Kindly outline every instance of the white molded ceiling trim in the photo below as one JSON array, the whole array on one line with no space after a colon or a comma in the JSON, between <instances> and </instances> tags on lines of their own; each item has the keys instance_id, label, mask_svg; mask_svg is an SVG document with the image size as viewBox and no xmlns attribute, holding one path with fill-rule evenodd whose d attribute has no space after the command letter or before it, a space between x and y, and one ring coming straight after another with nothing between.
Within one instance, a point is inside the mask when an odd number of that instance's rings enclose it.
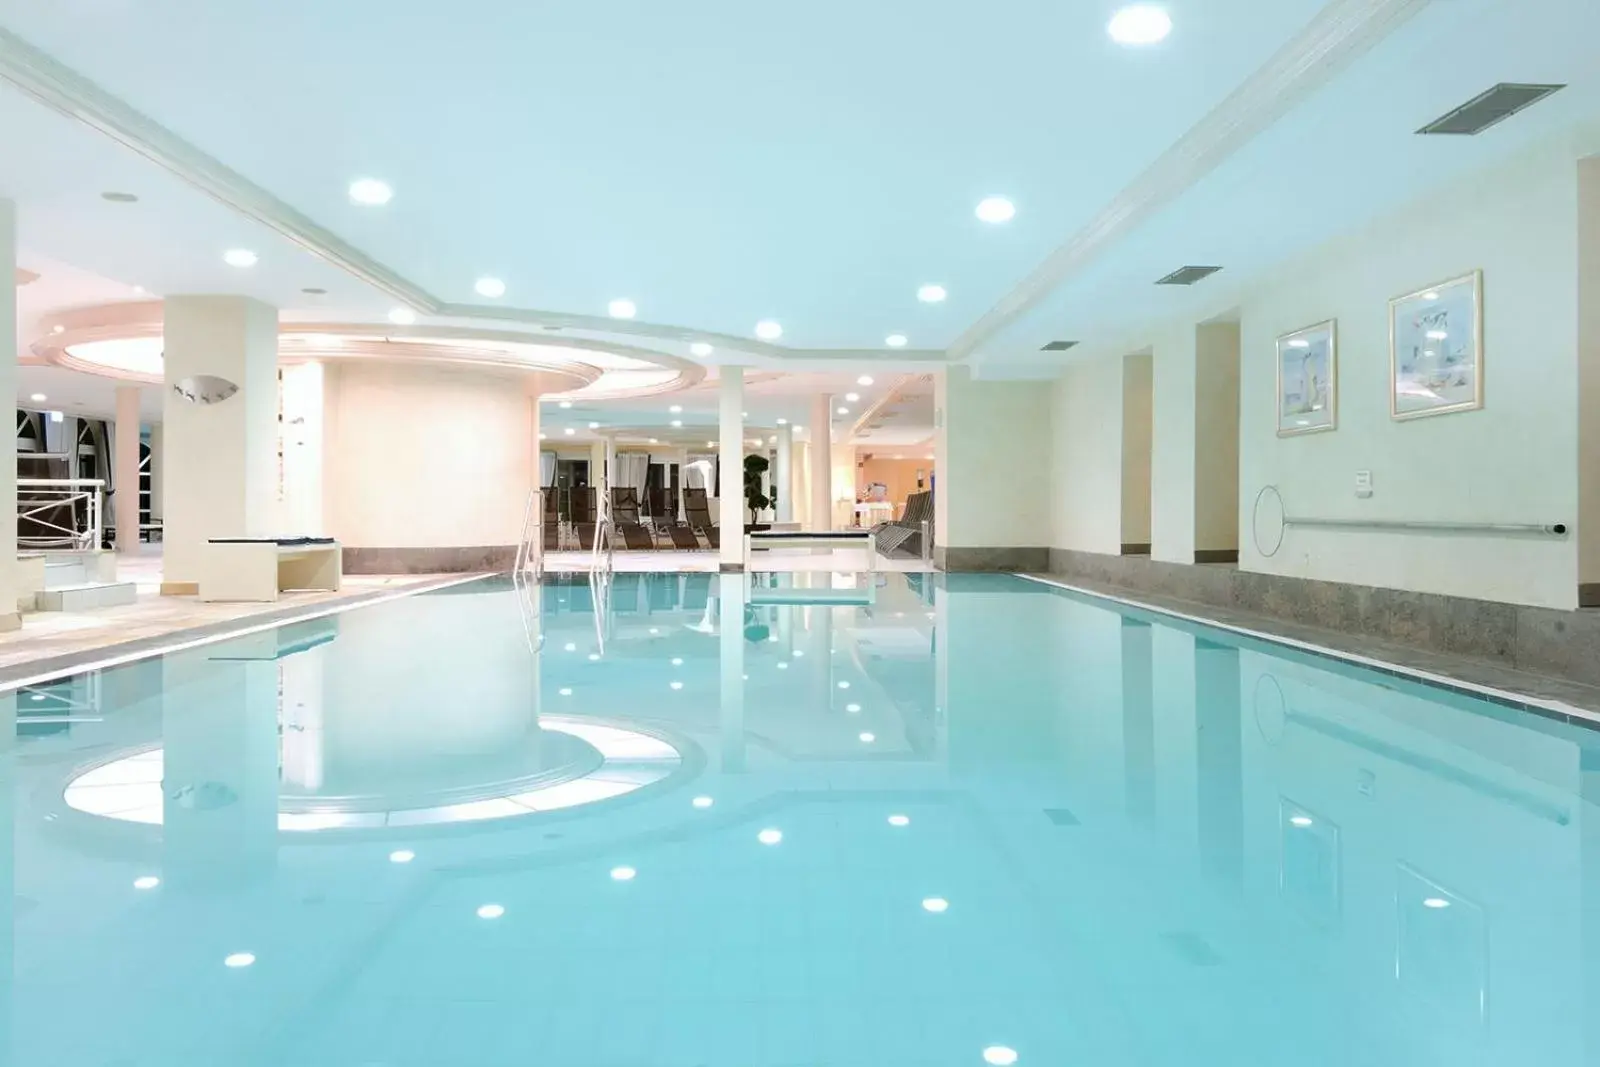
<instances>
[{"instance_id":1,"label":"white molded ceiling trim","mask_svg":"<svg viewBox=\"0 0 1600 1067\"><path fill-rule=\"evenodd\" d=\"M948 358L963 361L990 339L1017 321L1058 286L1215 169L1232 154L1285 115L1430 3L1426 0L1332 0L1311 23L1156 160L1147 169L949 347Z\"/></svg>"}]
</instances>

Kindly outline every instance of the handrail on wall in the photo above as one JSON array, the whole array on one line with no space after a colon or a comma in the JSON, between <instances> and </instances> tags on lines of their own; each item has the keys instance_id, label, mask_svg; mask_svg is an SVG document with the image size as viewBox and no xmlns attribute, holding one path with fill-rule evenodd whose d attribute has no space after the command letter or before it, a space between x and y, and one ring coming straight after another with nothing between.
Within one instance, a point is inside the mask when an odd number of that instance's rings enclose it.
<instances>
[{"instance_id":1,"label":"handrail on wall","mask_svg":"<svg viewBox=\"0 0 1600 1067\"><path fill-rule=\"evenodd\" d=\"M1568 523L1491 523L1436 520L1401 520L1291 516L1286 513L1281 495L1274 485L1266 485L1258 493L1252 514L1252 533L1257 550L1265 557L1273 557L1281 547L1285 531L1290 527L1407 531L1420 532L1494 534L1512 536L1565 536L1571 531ZM1276 539L1269 550L1262 543L1263 503L1276 512Z\"/></svg>"}]
</instances>

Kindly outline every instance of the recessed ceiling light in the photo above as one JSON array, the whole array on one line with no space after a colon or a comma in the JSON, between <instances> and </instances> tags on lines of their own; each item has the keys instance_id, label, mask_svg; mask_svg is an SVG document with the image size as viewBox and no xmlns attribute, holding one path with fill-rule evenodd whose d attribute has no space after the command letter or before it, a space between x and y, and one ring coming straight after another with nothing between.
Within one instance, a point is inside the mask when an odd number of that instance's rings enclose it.
<instances>
[{"instance_id":1,"label":"recessed ceiling light","mask_svg":"<svg viewBox=\"0 0 1600 1067\"><path fill-rule=\"evenodd\" d=\"M490 277L484 277L477 280L475 284L475 291L480 295L487 298L498 298L504 295L506 288L505 284L501 279Z\"/></svg>"},{"instance_id":2,"label":"recessed ceiling light","mask_svg":"<svg viewBox=\"0 0 1600 1067\"><path fill-rule=\"evenodd\" d=\"M632 300L624 298L611 300L608 306L608 313L612 318L621 319L633 319L637 313L637 307Z\"/></svg>"},{"instance_id":3,"label":"recessed ceiling light","mask_svg":"<svg viewBox=\"0 0 1600 1067\"><path fill-rule=\"evenodd\" d=\"M223 961L226 967L237 969L251 966L256 962L256 958L253 954L246 952L229 954Z\"/></svg>"},{"instance_id":4,"label":"recessed ceiling light","mask_svg":"<svg viewBox=\"0 0 1600 1067\"><path fill-rule=\"evenodd\" d=\"M160 878L155 876L141 876L133 882L134 888L141 890L147 890L155 888L160 885Z\"/></svg>"},{"instance_id":5,"label":"recessed ceiling light","mask_svg":"<svg viewBox=\"0 0 1600 1067\"><path fill-rule=\"evenodd\" d=\"M755 327L755 333L758 338L765 341L775 341L782 337L783 329L779 323L769 320L764 320L757 323Z\"/></svg>"},{"instance_id":6,"label":"recessed ceiling light","mask_svg":"<svg viewBox=\"0 0 1600 1067\"><path fill-rule=\"evenodd\" d=\"M132 291L136 294L144 294L146 291L144 286L140 285L132 285Z\"/></svg>"},{"instance_id":7,"label":"recessed ceiling light","mask_svg":"<svg viewBox=\"0 0 1600 1067\"><path fill-rule=\"evenodd\" d=\"M706 447L711 448L717 447L717 442L713 441L707 441Z\"/></svg>"},{"instance_id":8,"label":"recessed ceiling light","mask_svg":"<svg viewBox=\"0 0 1600 1067\"><path fill-rule=\"evenodd\" d=\"M682 690L684 686L683 681L674 680L669 683L669 688L673 690Z\"/></svg>"},{"instance_id":9,"label":"recessed ceiling light","mask_svg":"<svg viewBox=\"0 0 1600 1067\"><path fill-rule=\"evenodd\" d=\"M888 817L888 824L897 828L907 826L911 823L909 817L903 814L893 814Z\"/></svg>"},{"instance_id":10,"label":"recessed ceiling light","mask_svg":"<svg viewBox=\"0 0 1600 1067\"><path fill-rule=\"evenodd\" d=\"M256 253L247 249L229 249L224 254L224 260L228 265L239 268L246 268L254 266L259 261Z\"/></svg>"},{"instance_id":11,"label":"recessed ceiling light","mask_svg":"<svg viewBox=\"0 0 1600 1067\"><path fill-rule=\"evenodd\" d=\"M476 912L477 916L483 919L497 919L501 917L505 914L505 910L504 906L497 904L486 904L479 907Z\"/></svg>"},{"instance_id":12,"label":"recessed ceiling light","mask_svg":"<svg viewBox=\"0 0 1600 1067\"><path fill-rule=\"evenodd\" d=\"M761 830L758 834L758 841L763 844L768 845L775 845L781 842L783 838L782 831L775 828L768 828Z\"/></svg>"},{"instance_id":13,"label":"recessed ceiling light","mask_svg":"<svg viewBox=\"0 0 1600 1067\"><path fill-rule=\"evenodd\" d=\"M681 405L675 404L670 406L669 407L669 412L674 414L681 413L683 409Z\"/></svg>"},{"instance_id":14,"label":"recessed ceiling light","mask_svg":"<svg viewBox=\"0 0 1600 1067\"><path fill-rule=\"evenodd\" d=\"M647 443L651 445L655 445L659 443L657 438L649 438Z\"/></svg>"},{"instance_id":15,"label":"recessed ceiling light","mask_svg":"<svg viewBox=\"0 0 1600 1067\"><path fill-rule=\"evenodd\" d=\"M947 297L947 291L943 286L936 284L928 284L920 287L917 292L917 299L924 303L936 303L943 302Z\"/></svg>"},{"instance_id":16,"label":"recessed ceiling light","mask_svg":"<svg viewBox=\"0 0 1600 1067\"><path fill-rule=\"evenodd\" d=\"M416 323L417 317L415 310L405 307L396 307L389 312L388 317L391 322L398 325L412 325Z\"/></svg>"},{"instance_id":17,"label":"recessed ceiling light","mask_svg":"<svg viewBox=\"0 0 1600 1067\"><path fill-rule=\"evenodd\" d=\"M874 733L869 732L863 732L858 735L861 742L869 744L875 742L876 738Z\"/></svg>"},{"instance_id":18,"label":"recessed ceiling light","mask_svg":"<svg viewBox=\"0 0 1600 1067\"><path fill-rule=\"evenodd\" d=\"M776 420L776 425L780 426L784 426L788 425L788 420L784 418L780 418Z\"/></svg>"},{"instance_id":19,"label":"recessed ceiling light","mask_svg":"<svg viewBox=\"0 0 1600 1067\"><path fill-rule=\"evenodd\" d=\"M1130 45L1147 45L1156 43L1166 38L1172 30L1172 21L1166 10L1157 4L1139 3L1123 8L1115 14L1108 25L1107 30L1112 39L1121 44Z\"/></svg>"},{"instance_id":20,"label":"recessed ceiling light","mask_svg":"<svg viewBox=\"0 0 1600 1067\"><path fill-rule=\"evenodd\" d=\"M415 859L415 853L411 850L403 849L390 852L389 859L391 863L400 864L404 864L409 863Z\"/></svg>"},{"instance_id":21,"label":"recessed ceiling light","mask_svg":"<svg viewBox=\"0 0 1600 1067\"><path fill-rule=\"evenodd\" d=\"M58 335L64 333L66 329L64 325L59 323L52 326L52 333Z\"/></svg>"},{"instance_id":22,"label":"recessed ceiling light","mask_svg":"<svg viewBox=\"0 0 1600 1067\"><path fill-rule=\"evenodd\" d=\"M848 713L855 714L861 711L861 705L857 703L851 703L846 705L845 709Z\"/></svg>"},{"instance_id":23,"label":"recessed ceiling light","mask_svg":"<svg viewBox=\"0 0 1600 1067\"><path fill-rule=\"evenodd\" d=\"M564 429L564 434L567 436L574 436L576 432L575 428L569 427Z\"/></svg>"},{"instance_id":24,"label":"recessed ceiling light","mask_svg":"<svg viewBox=\"0 0 1600 1067\"><path fill-rule=\"evenodd\" d=\"M125 204L138 202L139 198L136 194L118 191L109 191L101 193L102 199L109 202Z\"/></svg>"},{"instance_id":25,"label":"recessed ceiling light","mask_svg":"<svg viewBox=\"0 0 1600 1067\"><path fill-rule=\"evenodd\" d=\"M943 898L927 898L922 901L922 907L927 911L931 913L940 914L946 912L949 906L948 901Z\"/></svg>"},{"instance_id":26,"label":"recessed ceiling light","mask_svg":"<svg viewBox=\"0 0 1600 1067\"><path fill-rule=\"evenodd\" d=\"M992 1046L984 1049L982 1054L985 1062L996 1067L1008 1067L1018 1062L1018 1055L1015 1050L1004 1046Z\"/></svg>"},{"instance_id":27,"label":"recessed ceiling light","mask_svg":"<svg viewBox=\"0 0 1600 1067\"><path fill-rule=\"evenodd\" d=\"M850 409L846 407L842 407L837 408L837 414L842 415L848 415Z\"/></svg>"},{"instance_id":28,"label":"recessed ceiling light","mask_svg":"<svg viewBox=\"0 0 1600 1067\"><path fill-rule=\"evenodd\" d=\"M852 392L846 394L845 398L849 403L854 403L860 400L860 395L856 393Z\"/></svg>"},{"instance_id":29,"label":"recessed ceiling light","mask_svg":"<svg viewBox=\"0 0 1600 1067\"><path fill-rule=\"evenodd\" d=\"M1000 196L993 196L984 199L977 206L975 213L980 220L989 223L996 224L1008 222L1016 215L1015 205L1007 198Z\"/></svg>"},{"instance_id":30,"label":"recessed ceiling light","mask_svg":"<svg viewBox=\"0 0 1600 1067\"><path fill-rule=\"evenodd\" d=\"M875 380L871 375L862 375L858 380L857 384L864 387L873 385Z\"/></svg>"},{"instance_id":31,"label":"recessed ceiling light","mask_svg":"<svg viewBox=\"0 0 1600 1067\"><path fill-rule=\"evenodd\" d=\"M698 358L705 358L711 356L714 350L713 346L704 342L696 342L690 345L690 353Z\"/></svg>"},{"instance_id":32,"label":"recessed ceiling light","mask_svg":"<svg viewBox=\"0 0 1600 1067\"><path fill-rule=\"evenodd\" d=\"M847 690L851 687L849 681L841 681L837 683L837 688L843 690Z\"/></svg>"},{"instance_id":33,"label":"recessed ceiling light","mask_svg":"<svg viewBox=\"0 0 1600 1067\"><path fill-rule=\"evenodd\" d=\"M885 338L885 343L888 347L895 348L901 348L906 346L908 342L907 336L900 334L892 334Z\"/></svg>"},{"instance_id":34,"label":"recessed ceiling light","mask_svg":"<svg viewBox=\"0 0 1600 1067\"><path fill-rule=\"evenodd\" d=\"M563 400L558 403L558 407L564 410L572 408L573 404L570 400Z\"/></svg>"},{"instance_id":35,"label":"recessed ceiling light","mask_svg":"<svg viewBox=\"0 0 1600 1067\"><path fill-rule=\"evenodd\" d=\"M670 664L675 667L681 667L685 661L680 657L674 657L670 660Z\"/></svg>"},{"instance_id":36,"label":"recessed ceiling light","mask_svg":"<svg viewBox=\"0 0 1600 1067\"><path fill-rule=\"evenodd\" d=\"M699 809L706 809L712 807L714 803L714 799L709 796L698 796L692 799L692 806Z\"/></svg>"},{"instance_id":37,"label":"recessed ceiling light","mask_svg":"<svg viewBox=\"0 0 1600 1067\"><path fill-rule=\"evenodd\" d=\"M393 193L392 188L386 183L375 179L363 178L352 182L349 187L348 194L351 201L358 204L368 206L381 206L386 204L392 199Z\"/></svg>"},{"instance_id":38,"label":"recessed ceiling light","mask_svg":"<svg viewBox=\"0 0 1600 1067\"><path fill-rule=\"evenodd\" d=\"M573 695L573 690L569 687L563 687L558 690L558 695L565 697ZM569 645L569 651L573 649Z\"/></svg>"},{"instance_id":39,"label":"recessed ceiling light","mask_svg":"<svg viewBox=\"0 0 1600 1067\"><path fill-rule=\"evenodd\" d=\"M674 428L680 428L684 425L682 420L672 420L670 425Z\"/></svg>"},{"instance_id":40,"label":"recessed ceiling light","mask_svg":"<svg viewBox=\"0 0 1600 1067\"><path fill-rule=\"evenodd\" d=\"M588 423L588 428L592 430L600 428L601 423L592 421Z\"/></svg>"},{"instance_id":41,"label":"recessed ceiling light","mask_svg":"<svg viewBox=\"0 0 1600 1067\"><path fill-rule=\"evenodd\" d=\"M616 881L630 881L634 879L637 873L634 868L626 866L619 866L611 870L610 877Z\"/></svg>"},{"instance_id":42,"label":"recessed ceiling light","mask_svg":"<svg viewBox=\"0 0 1600 1067\"><path fill-rule=\"evenodd\" d=\"M43 402L48 399L46 394L39 393L35 393L30 395L30 400L33 402Z\"/></svg>"}]
</instances>

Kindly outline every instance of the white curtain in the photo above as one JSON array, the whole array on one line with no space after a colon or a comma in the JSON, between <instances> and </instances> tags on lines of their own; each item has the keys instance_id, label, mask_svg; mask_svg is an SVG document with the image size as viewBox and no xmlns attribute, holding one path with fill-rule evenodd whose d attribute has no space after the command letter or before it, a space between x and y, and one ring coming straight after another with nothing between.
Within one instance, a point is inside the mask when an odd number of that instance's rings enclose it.
<instances>
[{"instance_id":1,"label":"white curtain","mask_svg":"<svg viewBox=\"0 0 1600 1067\"><path fill-rule=\"evenodd\" d=\"M617 467L612 484L617 487L629 487L634 489L638 500L643 501L649 463L649 455L640 453L622 453L615 457Z\"/></svg>"},{"instance_id":2,"label":"white curtain","mask_svg":"<svg viewBox=\"0 0 1600 1067\"><path fill-rule=\"evenodd\" d=\"M701 489L709 489L713 464L710 457L691 457L691 461L683 470L683 483L686 488Z\"/></svg>"},{"instance_id":3,"label":"white curtain","mask_svg":"<svg viewBox=\"0 0 1600 1067\"><path fill-rule=\"evenodd\" d=\"M540 455L540 483L542 487L550 487L554 485L557 462L557 456L556 452L542 451Z\"/></svg>"}]
</instances>

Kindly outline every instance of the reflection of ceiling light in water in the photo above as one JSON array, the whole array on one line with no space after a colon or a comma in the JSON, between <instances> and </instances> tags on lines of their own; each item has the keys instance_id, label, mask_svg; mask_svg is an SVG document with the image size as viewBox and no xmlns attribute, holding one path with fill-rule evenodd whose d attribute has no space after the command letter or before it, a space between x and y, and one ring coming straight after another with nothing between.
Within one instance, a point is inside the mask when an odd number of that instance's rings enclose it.
<instances>
[{"instance_id":1,"label":"reflection of ceiling light in water","mask_svg":"<svg viewBox=\"0 0 1600 1067\"><path fill-rule=\"evenodd\" d=\"M762 829L758 834L758 841L765 845L776 845L782 841L783 836L780 830L773 828Z\"/></svg>"},{"instance_id":2,"label":"reflection of ceiling light in water","mask_svg":"<svg viewBox=\"0 0 1600 1067\"><path fill-rule=\"evenodd\" d=\"M573 689L565 687L558 690L558 695L565 697L570 697L573 693Z\"/></svg>"},{"instance_id":3,"label":"reflection of ceiling light in water","mask_svg":"<svg viewBox=\"0 0 1600 1067\"><path fill-rule=\"evenodd\" d=\"M488 920L498 919L504 915L506 910L502 905L496 904L486 904L479 907L476 912L477 917Z\"/></svg>"},{"instance_id":4,"label":"reflection of ceiling light in water","mask_svg":"<svg viewBox=\"0 0 1600 1067\"><path fill-rule=\"evenodd\" d=\"M390 863L401 864L410 863L415 857L415 853L410 850L398 850L390 853L389 857Z\"/></svg>"},{"instance_id":5,"label":"reflection of ceiling light in water","mask_svg":"<svg viewBox=\"0 0 1600 1067\"><path fill-rule=\"evenodd\" d=\"M697 796L692 801L692 806L698 809L706 809L712 807L714 803L714 799L709 796Z\"/></svg>"},{"instance_id":6,"label":"reflection of ceiling light in water","mask_svg":"<svg viewBox=\"0 0 1600 1067\"><path fill-rule=\"evenodd\" d=\"M792 656L795 658L804 658L804 650L797 650L792 651Z\"/></svg>"},{"instance_id":7,"label":"reflection of ceiling light in water","mask_svg":"<svg viewBox=\"0 0 1600 1067\"><path fill-rule=\"evenodd\" d=\"M876 738L874 733L869 732L864 732L859 735L859 740L863 743L869 744L875 742Z\"/></svg>"},{"instance_id":8,"label":"reflection of ceiling light in water","mask_svg":"<svg viewBox=\"0 0 1600 1067\"><path fill-rule=\"evenodd\" d=\"M601 656L597 653L590 653L588 656L588 660L592 662L596 662L600 660Z\"/></svg>"},{"instance_id":9,"label":"reflection of ceiling light in water","mask_svg":"<svg viewBox=\"0 0 1600 1067\"><path fill-rule=\"evenodd\" d=\"M1423 905L1431 909L1443 909L1450 907L1450 902L1444 898L1434 897L1426 898L1422 901Z\"/></svg>"},{"instance_id":10,"label":"reflection of ceiling light in water","mask_svg":"<svg viewBox=\"0 0 1600 1067\"><path fill-rule=\"evenodd\" d=\"M910 821L909 817L903 814L893 814L888 817L888 824L895 827L904 827L909 825Z\"/></svg>"},{"instance_id":11,"label":"reflection of ceiling light in water","mask_svg":"<svg viewBox=\"0 0 1600 1067\"><path fill-rule=\"evenodd\" d=\"M634 868L626 866L619 866L611 870L610 877L616 881L629 881L634 879L637 873Z\"/></svg>"},{"instance_id":12,"label":"reflection of ceiling light in water","mask_svg":"<svg viewBox=\"0 0 1600 1067\"><path fill-rule=\"evenodd\" d=\"M160 878L153 876L141 876L133 882L134 888L141 890L147 890L155 888L160 885Z\"/></svg>"},{"instance_id":13,"label":"reflection of ceiling light in water","mask_svg":"<svg viewBox=\"0 0 1600 1067\"><path fill-rule=\"evenodd\" d=\"M776 668L780 670L784 670L788 669L789 664L785 661L780 661L775 664Z\"/></svg>"},{"instance_id":14,"label":"reflection of ceiling light in water","mask_svg":"<svg viewBox=\"0 0 1600 1067\"><path fill-rule=\"evenodd\" d=\"M680 657L673 657L670 662L673 667L681 667L685 661Z\"/></svg>"},{"instance_id":15,"label":"reflection of ceiling light in water","mask_svg":"<svg viewBox=\"0 0 1600 1067\"><path fill-rule=\"evenodd\" d=\"M1423 357L1435 357L1437 354L1435 350L1423 350Z\"/></svg>"},{"instance_id":16,"label":"reflection of ceiling light in water","mask_svg":"<svg viewBox=\"0 0 1600 1067\"><path fill-rule=\"evenodd\" d=\"M569 652L574 652L578 649L575 643L566 643L563 647L564 651Z\"/></svg>"},{"instance_id":17,"label":"reflection of ceiling light in water","mask_svg":"<svg viewBox=\"0 0 1600 1067\"><path fill-rule=\"evenodd\" d=\"M1289 822L1294 826L1303 828L1313 826L1313 819L1304 815L1295 815L1290 817Z\"/></svg>"},{"instance_id":18,"label":"reflection of ceiling light in water","mask_svg":"<svg viewBox=\"0 0 1600 1067\"><path fill-rule=\"evenodd\" d=\"M922 906L927 912L938 914L943 913L948 910L949 905L948 901L943 898L928 898L922 901Z\"/></svg>"},{"instance_id":19,"label":"reflection of ceiling light in water","mask_svg":"<svg viewBox=\"0 0 1600 1067\"><path fill-rule=\"evenodd\" d=\"M1008 1067L1018 1062L1018 1055L1015 1050L1004 1046L992 1046L983 1049L983 1057L985 1062L996 1067Z\"/></svg>"},{"instance_id":20,"label":"reflection of ceiling light in water","mask_svg":"<svg viewBox=\"0 0 1600 1067\"><path fill-rule=\"evenodd\" d=\"M861 705L855 703L851 703L846 705L845 709L848 713L855 714L861 712Z\"/></svg>"},{"instance_id":21,"label":"reflection of ceiling light in water","mask_svg":"<svg viewBox=\"0 0 1600 1067\"><path fill-rule=\"evenodd\" d=\"M223 961L225 966L234 969L249 967L256 962L256 958L253 954L246 952L229 954Z\"/></svg>"},{"instance_id":22,"label":"reflection of ceiling light in water","mask_svg":"<svg viewBox=\"0 0 1600 1067\"><path fill-rule=\"evenodd\" d=\"M1447 339L1449 335L1447 331L1441 330L1427 330L1425 336L1430 340L1443 340Z\"/></svg>"},{"instance_id":23,"label":"reflection of ceiling light in water","mask_svg":"<svg viewBox=\"0 0 1600 1067\"><path fill-rule=\"evenodd\" d=\"M683 682L679 681L672 681L670 684L670 688L674 690L679 690L683 689Z\"/></svg>"},{"instance_id":24,"label":"reflection of ceiling light in water","mask_svg":"<svg viewBox=\"0 0 1600 1067\"><path fill-rule=\"evenodd\" d=\"M847 681L840 681L837 685L838 688L842 690L848 690L850 687L850 683Z\"/></svg>"}]
</instances>

